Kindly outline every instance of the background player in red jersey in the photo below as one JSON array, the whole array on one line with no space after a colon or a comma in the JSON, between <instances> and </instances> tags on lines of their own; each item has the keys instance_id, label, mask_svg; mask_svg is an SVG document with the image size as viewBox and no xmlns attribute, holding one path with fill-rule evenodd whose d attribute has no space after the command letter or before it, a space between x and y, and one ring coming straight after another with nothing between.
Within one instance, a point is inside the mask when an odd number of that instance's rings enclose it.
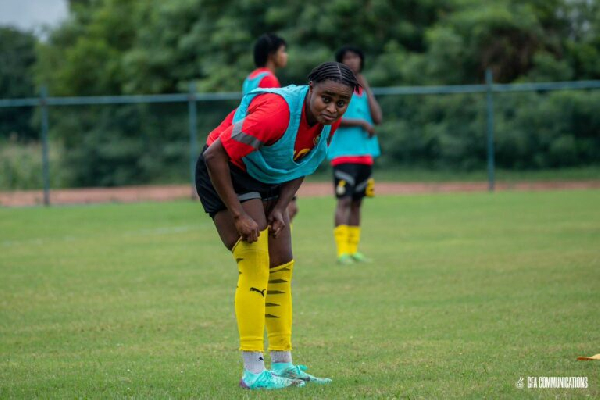
<instances>
[{"instance_id":1,"label":"background player in red jersey","mask_svg":"<svg viewBox=\"0 0 600 400\"><path fill-rule=\"evenodd\" d=\"M281 87L280 83L275 74L278 69L286 66L288 59L286 41L277 34L267 33L260 36L254 44L253 52L253 56L256 69L248 75L243 84L242 91L244 95L257 88L277 88ZM298 212L296 197L294 197L288 207L290 223Z\"/></svg>"},{"instance_id":2,"label":"background player in red jersey","mask_svg":"<svg viewBox=\"0 0 600 400\"><path fill-rule=\"evenodd\" d=\"M253 56L256 69L250 73L243 83L242 91L244 95L257 88L277 88L281 87L280 83L275 74L276 70L287 65L288 56L286 50L286 43L284 39L272 33L267 33L262 35L256 40L253 50Z\"/></svg>"}]
</instances>

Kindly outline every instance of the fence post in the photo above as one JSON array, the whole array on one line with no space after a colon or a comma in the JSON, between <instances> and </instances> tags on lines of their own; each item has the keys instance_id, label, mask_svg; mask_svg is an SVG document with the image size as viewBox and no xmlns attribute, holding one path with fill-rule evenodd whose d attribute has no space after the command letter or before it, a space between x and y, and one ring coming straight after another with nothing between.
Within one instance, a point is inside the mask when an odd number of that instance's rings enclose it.
<instances>
[{"instance_id":1,"label":"fence post","mask_svg":"<svg viewBox=\"0 0 600 400\"><path fill-rule=\"evenodd\" d=\"M195 82L190 82L189 85L188 99L189 119L190 160L190 179L192 192L191 195L193 199L195 195L195 161L198 156L197 141L197 123L196 100L196 86Z\"/></svg>"},{"instance_id":2,"label":"fence post","mask_svg":"<svg viewBox=\"0 0 600 400\"><path fill-rule=\"evenodd\" d=\"M493 115L494 111L493 106L493 77L491 69L487 68L485 75L486 85L487 89L486 93L487 111L487 139L488 173L488 188L490 192L493 192L495 188L495 176L494 141L494 119Z\"/></svg>"},{"instance_id":3,"label":"fence post","mask_svg":"<svg viewBox=\"0 0 600 400\"><path fill-rule=\"evenodd\" d=\"M48 132L49 126L48 117L47 94L47 88L45 85L41 87L40 100L40 105L41 109L42 147L43 191L44 191L43 196L44 206L50 206L50 186L49 171L48 148Z\"/></svg>"}]
</instances>

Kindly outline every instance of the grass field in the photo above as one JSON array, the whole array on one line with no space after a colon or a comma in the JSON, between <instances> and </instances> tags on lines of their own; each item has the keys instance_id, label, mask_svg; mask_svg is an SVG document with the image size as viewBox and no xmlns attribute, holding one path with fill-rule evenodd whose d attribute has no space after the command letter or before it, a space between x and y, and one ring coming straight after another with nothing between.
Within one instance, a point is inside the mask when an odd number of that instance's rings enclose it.
<instances>
[{"instance_id":1,"label":"grass field","mask_svg":"<svg viewBox=\"0 0 600 400\"><path fill-rule=\"evenodd\" d=\"M486 168L474 171L464 171L440 168L436 170L405 167L390 167L386 169L374 169L374 179L379 182L406 182L421 183L444 182L488 182L488 172ZM550 169L531 171L508 170L496 168L494 176L497 183L537 182L576 181L598 181L600 177L600 166L588 166L584 167ZM332 174L331 167L325 164L317 173L307 177L307 181L320 182L330 182Z\"/></svg>"},{"instance_id":2,"label":"grass field","mask_svg":"<svg viewBox=\"0 0 600 400\"><path fill-rule=\"evenodd\" d=\"M334 200L326 198L300 198L300 214L294 226L296 267L294 287L294 360L311 366L309 372L335 379L331 385L289 389L276 393L247 393L236 387L241 373L232 300L238 273L230 254L222 248L210 221L199 205L188 202L19 209L0 209L0 398L327 398L513 398L600 397L600 362L576 360L577 356L600 354L600 191L520 192L383 197L368 201L365 208L362 249L376 261L370 265L335 266L331 223ZM530 376L588 377L589 389L517 389L517 380Z\"/></svg>"}]
</instances>

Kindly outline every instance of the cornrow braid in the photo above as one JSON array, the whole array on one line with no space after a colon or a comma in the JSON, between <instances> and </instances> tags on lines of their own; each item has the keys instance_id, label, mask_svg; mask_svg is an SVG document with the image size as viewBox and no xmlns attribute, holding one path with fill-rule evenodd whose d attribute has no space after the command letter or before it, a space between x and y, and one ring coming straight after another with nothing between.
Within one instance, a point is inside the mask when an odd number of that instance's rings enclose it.
<instances>
[{"instance_id":1,"label":"cornrow braid","mask_svg":"<svg viewBox=\"0 0 600 400\"><path fill-rule=\"evenodd\" d=\"M350 87L354 90L360 87L356 77L352 70L347 66L338 62L326 62L319 65L312 70L308 77L308 81L316 83L323 82L328 80L341 83Z\"/></svg>"}]
</instances>

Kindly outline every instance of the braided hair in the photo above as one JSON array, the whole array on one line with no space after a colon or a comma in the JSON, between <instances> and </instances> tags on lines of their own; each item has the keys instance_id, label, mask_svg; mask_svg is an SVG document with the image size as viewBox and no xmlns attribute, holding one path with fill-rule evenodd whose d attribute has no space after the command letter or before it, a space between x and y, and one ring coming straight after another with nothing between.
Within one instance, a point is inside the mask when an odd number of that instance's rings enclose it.
<instances>
[{"instance_id":1,"label":"braided hair","mask_svg":"<svg viewBox=\"0 0 600 400\"><path fill-rule=\"evenodd\" d=\"M355 75L351 69L347 66L338 62L326 62L319 65L312 70L308 77L308 81L316 83L327 81L327 80L340 83L351 87L353 91L359 88L360 86Z\"/></svg>"}]
</instances>

